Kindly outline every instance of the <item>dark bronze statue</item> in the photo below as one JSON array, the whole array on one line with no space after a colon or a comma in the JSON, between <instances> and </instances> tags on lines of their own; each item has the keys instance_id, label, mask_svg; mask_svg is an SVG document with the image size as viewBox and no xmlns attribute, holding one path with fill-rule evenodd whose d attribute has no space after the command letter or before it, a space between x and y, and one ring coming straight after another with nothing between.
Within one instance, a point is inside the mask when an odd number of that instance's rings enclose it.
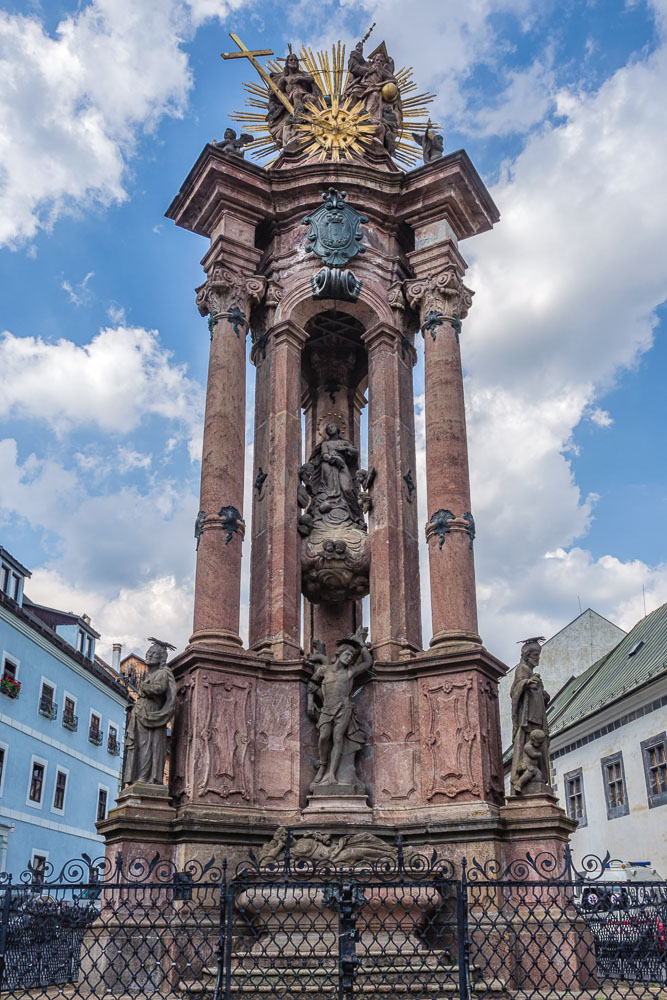
<instances>
[{"instance_id":1,"label":"dark bronze statue","mask_svg":"<svg viewBox=\"0 0 667 1000\"><path fill-rule=\"evenodd\" d=\"M243 147L254 140L254 135L243 133L238 137L235 129L231 128L227 128L224 133L223 140L213 140L212 144L224 152L239 156L243 158L245 154L244 153Z\"/></svg>"},{"instance_id":2,"label":"dark bronze statue","mask_svg":"<svg viewBox=\"0 0 667 1000\"><path fill-rule=\"evenodd\" d=\"M539 663L541 648L538 640L533 639L524 641L521 650L521 659L516 668L510 694L512 703L513 749L511 780L511 792L516 795L546 791L549 786L549 749L548 726L546 711L550 698L543 685L541 677L535 670Z\"/></svg>"},{"instance_id":3,"label":"dark bronze statue","mask_svg":"<svg viewBox=\"0 0 667 1000\"><path fill-rule=\"evenodd\" d=\"M433 132L429 123L423 135L416 133L412 133L412 137L417 144L422 148L423 160L424 164L430 163L443 157L444 140L441 134Z\"/></svg>"},{"instance_id":4,"label":"dark bronze statue","mask_svg":"<svg viewBox=\"0 0 667 1000\"><path fill-rule=\"evenodd\" d=\"M131 784L138 781L162 786L167 750L167 726L173 714L176 700L176 683L171 669L167 664L168 650L176 648L169 644L150 637L151 645L146 653L147 671L139 683L139 696L133 706L127 724L126 743L125 784Z\"/></svg>"}]
</instances>

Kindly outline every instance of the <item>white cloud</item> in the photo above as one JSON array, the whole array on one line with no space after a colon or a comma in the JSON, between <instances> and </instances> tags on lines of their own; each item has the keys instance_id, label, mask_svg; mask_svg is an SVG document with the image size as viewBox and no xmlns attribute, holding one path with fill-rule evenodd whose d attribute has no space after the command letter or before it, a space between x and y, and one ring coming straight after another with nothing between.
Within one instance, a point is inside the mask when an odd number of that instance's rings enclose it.
<instances>
[{"instance_id":1,"label":"white cloud","mask_svg":"<svg viewBox=\"0 0 667 1000\"><path fill-rule=\"evenodd\" d=\"M664 235L667 224L667 204L660 198L667 159L667 108L662 96L667 85L667 49L663 46L643 60L628 63L592 94L560 93L557 102L565 120L535 133L492 192L503 216L496 229L461 248L474 259L468 283L477 290L474 307L463 329L463 353L466 366L473 502L478 528L476 547L482 632L500 656L514 656L513 640L525 633L549 634L578 613L578 598L627 628L642 615L641 588L645 584L654 606L667 599L667 571L636 561L623 563L611 554L596 560L580 546L564 551L585 536L594 514L595 496L582 497L569 464L574 429L584 417L605 428L614 421L595 401L651 347L657 307L667 298Z\"/></svg>"},{"instance_id":2,"label":"white cloud","mask_svg":"<svg viewBox=\"0 0 667 1000\"><path fill-rule=\"evenodd\" d=\"M86 288L90 279L94 277L95 272L92 271L87 273L83 280L74 287L68 280L63 280L61 287L67 294L71 303L78 307L86 301L90 294L89 289Z\"/></svg>"},{"instance_id":3,"label":"white cloud","mask_svg":"<svg viewBox=\"0 0 667 1000\"><path fill-rule=\"evenodd\" d=\"M34 571L28 589L31 600L91 616L93 627L102 634L96 648L99 655L110 662L112 644L119 641L123 646L123 656L133 651L143 655L147 647L146 637L150 634L156 634L180 649L184 647L192 630L192 602L193 580L190 576L179 581L172 575L156 577L141 585L131 588L123 587L111 601L100 591L71 585L55 570L39 569Z\"/></svg>"},{"instance_id":4,"label":"white cloud","mask_svg":"<svg viewBox=\"0 0 667 1000\"><path fill-rule=\"evenodd\" d=\"M0 97L0 245L16 246L35 236L40 228L49 228L60 214L91 204L106 206L127 199L126 169L142 133L153 131L163 116L182 116L192 85L191 69L182 46L205 19L220 18L243 5L246 0L140 0L92 0L62 19L52 37L37 17L0 13L0 75L4 81Z\"/></svg>"},{"instance_id":5,"label":"white cloud","mask_svg":"<svg viewBox=\"0 0 667 1000\"><path fill-rule=\"evenodd\" d=\"M505 72L508 47L500 32L498 18L514 16L521 31L527 31L532 23L533 11L540 8L534 0L469 0L465 4L455 0L423 0L412 5L410 16L406 16L406 5L400 0L340 0L339 7L356 15L363 9L369 24L374 21L378 23L365 51L384 38L398 66L415 66L415 78L421 89L430 89L438 95L431 116L446 128L453 124L462 129L487 134L494 127L507 133L529 129L547 107L551 81L545 62L540 58L527 70ZM471 94L466 93L466 85L482 63L498 74L500 94L495 109L482 112L470 110ZM312 35L312 5L296 4L289 12L294 18L294 9L304 11L299 26L309 21ZM341 36L337 28L331 38ZM316 40L319 48L321 32Z\"/></svg>"},{"instance_id":6,"label":"white cloud","mask_svg":"<svg viewBox=\"0 0 667 1000\"><path fill-rule=\"evenodd\" d=\"M589 419L598 426L603 428L610 427L614 422L609 412L598 407L593 407L588 414Z\"/></svg>"},{"instance_id":7,"label":"white cloud","mask_svg":"<svg viewBox=\"0 0 667 1000\"><path fill-rule=\"evenodd\" d=\"M473 114L467 113L461 124L469 134L487 136L501 136L514 133L523 134L529 131L532 126L541 121L552 107L554 91L554 74L549 64L539 58L526 69L509 71L506 76L505 89L500 93L494 106L486 106Z\"/></svg>"},{"instance_id":8,"label":"white cloud","mask_svg":"<svg viewBox=\"0 0 667 1000\"><path fill-rule=\"evenodd\" d=\"M192 460L200 455L203 406L203 387L187 376L186 366L172 364L171 353L162 349L156 332L134 327L103 328L88 344L80 346L66 340L50 343L36 337L18 337L6 332L0 339L0 417L14 416L44 420L61 435L76 426L91 426L105 432L130 433L147 416L156 415L177 424L188 441Z\"/></svg>"},{"instance_id":9,"label":"white cloud","mask_svg":"<svg viewBox=\"0 0 667 1000\"><path fill-rule=\"evenodd\" d=\"M30 569L34 570L27 594L36 601L90 615L94 625L103 635L104 649L118 639L135 648L141 648L146 634L158 629L175 643L184 644L191 628L194 555L193 525L198 503L193 484L166 480L151 483L143 490L128 485L97 496L88 491L88 477L95 463L82 454L76 455L82 473L65 469L58 461L30 456L21 464L15 440L0 440L0 508L5 525L21 521L43 537L44 563ZM128 461L141 464L148 458L128 449Z\"/></svg>"}]
</instances>

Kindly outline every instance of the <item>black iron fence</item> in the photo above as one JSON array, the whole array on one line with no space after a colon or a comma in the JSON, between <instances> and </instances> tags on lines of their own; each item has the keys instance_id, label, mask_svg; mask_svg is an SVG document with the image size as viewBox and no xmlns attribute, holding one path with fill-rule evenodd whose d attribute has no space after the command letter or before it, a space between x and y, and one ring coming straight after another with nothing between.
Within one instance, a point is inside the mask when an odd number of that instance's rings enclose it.
<instances>
[{"instance_id":1,"label":"black iron fence","mask_svg":"<svg viewBox=\"0 0 667 1000\"><path fill-rule=\"evenodd\" d=\"M289 844L285 859L261 864L252 855L231 873L224 864L191 862L179 869L165 860L77 859L58 872L29 870L15 883L7 876L0 880L0 990L5 996L107 998L181 997L196 1000L287 997L296 1000L397 997L426 998L583 998L613 1000L667 996L667 893L662 882L624 883L606 859L590 859L577 871L568 855L561 866L548 853L515 861L505 870L493 862L454 862L404 851L401 842L388 847L388 858L342 866L290 855Z\"/></svg>"}]
</instances>

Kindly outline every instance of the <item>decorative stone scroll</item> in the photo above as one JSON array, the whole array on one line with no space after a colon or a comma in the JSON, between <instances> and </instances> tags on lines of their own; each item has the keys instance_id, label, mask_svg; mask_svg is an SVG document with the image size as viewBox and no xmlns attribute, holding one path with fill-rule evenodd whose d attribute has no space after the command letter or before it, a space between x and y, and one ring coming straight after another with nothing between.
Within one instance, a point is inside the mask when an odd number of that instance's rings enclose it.
<instances>
[{"instance_id":1,"label":"decorative stone scroll","mask_svg":"<svg viewBox=\"0 0 667 1000\"><path fill-rule=\"evenodd\" d=\"M458 340L462 319L466 317L472 302L473 291L464 285L456 269L452 266L437 274L433 274L405 282L405 292L409 305L419 312L422 332L429 332L434 341L440 326L446 322L451 324Z\"/></svg>"},{"instance_id":2,"label":"decorative stone scroll","mask_svg":"<svg viewBox=\"0 0 667 1000\"><path fill-rule=\"evenodd\" d=\"M221 319L227 319L232 326L237 337L249 328L249 310L251 305L262 301L266 288L266 279L262 276L243 276L224 267L221 263L217 262L213 266L210 274L205 283L196 289L196 304L201 316L209 316L209 328L212 334L215 323Z\"/></svg>"}]
</instances>

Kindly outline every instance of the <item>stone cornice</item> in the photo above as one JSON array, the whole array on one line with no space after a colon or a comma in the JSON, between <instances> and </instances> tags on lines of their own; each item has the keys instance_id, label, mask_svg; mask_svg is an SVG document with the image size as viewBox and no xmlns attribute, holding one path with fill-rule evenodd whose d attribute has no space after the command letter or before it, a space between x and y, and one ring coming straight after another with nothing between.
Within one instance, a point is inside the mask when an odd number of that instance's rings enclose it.
<instances>
[{"instance_id":1,"label":"stone cornice","mask_svg":"<svg viewBox=\"0 0 667 1000\"><path fill-rule=\"evenodd\" d=\"M267 215L271 215L272 207L268 175L265 169L241 158L227 156L211 144L207 144L187 176L176 196L165 213L166 217L175 221L177 225L209 238L223 214L227 213L255 226Z\"/></svg>"},{"instance_id":2,"label":"stone cornice","mask_svg":"<svg viewBox=\"0 0 667 1000\"><path fill-rule=\"evenodd\" d=\"M487 189L465 151L460 149L438 160L403 175L402 196L398 209L400 221L405 221L416 230L437 220L448 219L458 239L463 239L491 229L500 218L500 214Z\"/></svg>"}]
</instances>

